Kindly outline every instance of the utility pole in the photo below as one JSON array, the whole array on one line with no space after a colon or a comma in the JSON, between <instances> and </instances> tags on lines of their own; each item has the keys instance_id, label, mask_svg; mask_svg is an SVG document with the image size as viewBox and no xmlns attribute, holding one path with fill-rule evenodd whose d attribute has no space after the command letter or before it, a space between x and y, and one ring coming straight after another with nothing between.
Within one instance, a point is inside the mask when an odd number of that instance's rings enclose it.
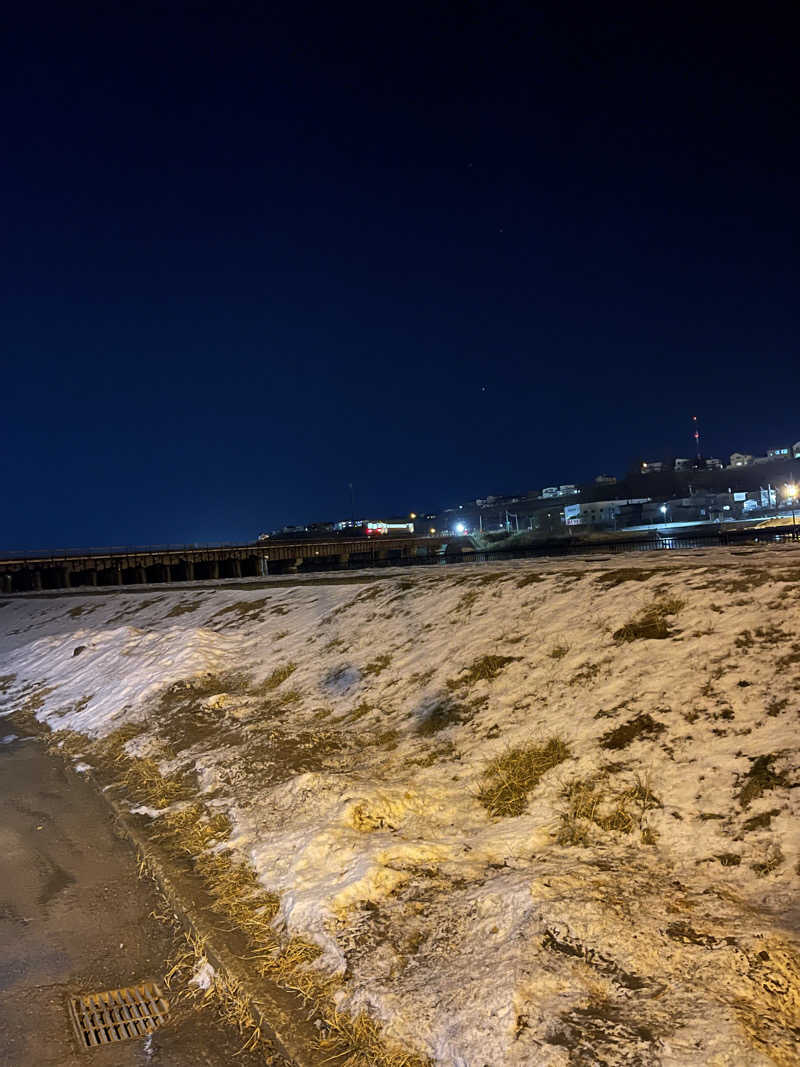
<instances>
[{"instance_id":1,"label":"utility pole","mask_svg":"<svg viewBox=\"0 0 800 1067\"><path fill-rule=\"evenodd\" d=\"M693 436L695 441L696 451L696 456L698 468L701 460L700 437L698 422L698 418L695 414L693 417L694 431Z\"/></svg>"}]
</instances>

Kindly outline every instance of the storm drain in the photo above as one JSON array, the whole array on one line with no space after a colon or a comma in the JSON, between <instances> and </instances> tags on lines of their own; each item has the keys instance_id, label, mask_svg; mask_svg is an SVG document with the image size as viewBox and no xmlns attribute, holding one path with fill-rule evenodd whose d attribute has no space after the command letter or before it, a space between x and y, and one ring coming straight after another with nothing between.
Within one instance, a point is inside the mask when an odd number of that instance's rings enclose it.
<instances>
[{"instance_id":1,"label":"storm drain","mask_svg":"<svg viewBox=\"0 0 800 1067\"><path fill-rule=\"evenodd\" d=\"M77 997L70 1000L70 1014L81 1048L92 1048L147 1035L151 1033L165 1022L170 1006L156 983L146 983L139 986L130 987Z\"/></svg>"}]
</instances>

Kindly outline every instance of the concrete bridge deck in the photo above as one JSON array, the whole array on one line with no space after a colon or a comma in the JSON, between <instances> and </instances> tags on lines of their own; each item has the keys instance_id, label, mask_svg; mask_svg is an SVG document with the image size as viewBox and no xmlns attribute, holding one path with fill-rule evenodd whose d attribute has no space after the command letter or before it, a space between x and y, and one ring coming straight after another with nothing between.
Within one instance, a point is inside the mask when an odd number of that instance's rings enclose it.
<instances>
[{"instance_id":1,"label":"concrete bridge deck","mask_svg":"<svg viewBox=\"0 0 800 1067\"><path fill-rule=\"evenodd\" d=\"M333 566L348 568L352 562L368 565L373 562L441 554L472 547L468 537L439 537L365 538L284 541L280 540L241 545L193 546L152 546L148 547L68 550L50 553L22 553L0 557L0 591L7 593L52 589L253 577Z\"/></svg>"}]
</instances>

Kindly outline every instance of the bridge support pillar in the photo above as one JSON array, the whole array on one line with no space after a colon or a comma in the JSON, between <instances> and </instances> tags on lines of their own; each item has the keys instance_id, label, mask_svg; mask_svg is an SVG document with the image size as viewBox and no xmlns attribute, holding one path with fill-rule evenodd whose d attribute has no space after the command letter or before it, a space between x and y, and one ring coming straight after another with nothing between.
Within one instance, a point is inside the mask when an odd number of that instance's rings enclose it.
<instances>
[{"instance_id":1,"label":"bridge support pillar","mask_svg":"<svg viewBox=\"0 0 800 1067\"><path fill-rule=\"evenodd\" d=\"M164 582L171 582L171 564L162 564L161 568L162 580Z\"/></svg>"},{"instance_id":2,"label":"bridge support pillar","mask_svg":"<svg viewBox=\"0 0 800 1067\"><path fill-rule=\"evenodd\" d=\"M213 560L208 563L209 573L209 579L215 580L219 578L219 564L217 560Z\"/></svg>"},{"instance_id":3,"label":"bridge support pillar","mask_svg":"<svg viewBox=\"0 0 800 1067\"><path fill-rule=\"evenodd\" d=\"M347 569L349 565L350 557L350 553L342 553L337 556L337 563L340 568Z\"/></svg>"},{"instance_id":4,"label":"bridge support pillar","mask_svg":"<svg viewBox=\"0 0 800 1067\"><path fill-rule=\"evenodd\" d=\"M135 576L135 581L139 584L146 584L147 580L146 568L143 566L137 566L133 568Z\"/></svg>"},{"instance_id":5,"label":"bridge support pillar","mask_svg":"<svg viewBox=\"0 0 800 1067\"><path fill-rule=\"evenodd\" d=\"M98 575L96 570L91 570L86 573L87 583L89 586L96 587L98 583Z\"/></svg>"},{"instance_id":6,"label":"bridge support pillar","mask_svg":"<svg viewBox=\"0 0 800 1067\"><path fill-rule=\"evenodd\" d=\"M194 581L194 562L191 560L186 560L184 564L185 570L185 577L187 581Z\"/></svg>"},{"instance_id":7,"label":"bridge support pillar","mask_svg":"<svg viewBox=\"0 0 800 1067\"><path fill-rule=\"evenodd\" d=\"M259 576L264 577L269 576L269 564L268 557L264 556L259 558Z\"/></svg>"},{"instance_id":8,"label":"bridge support pillar","mask_svg":"<svg viewBox=\"0 0 800 1067\"><path fill-rule=\"evenodd\" d=\"M2 574L2 593L11 593L13 588L13 579L11 574Z\"/></svg>"},{"instance_id":9,"label":"bridge support pillar","mask_svg":"<svg viewBox=\"0 0 800 1067\"><path fill-rule=\"evenodd\" d=\"M293 562L289 561L287 568L288 573L295 573L302 567L303 561L303 557L296 557Z\"/></svg>"},{"instance_id":10,"label":"bridge support pillar","mask_svg":"<svg viewBox=\"0 0 800 1067\"><path fill-rule=\"evenodd\" d=\"M31 577L32 589L39 592L42 588L42 576L41 571L37 570L32 572Z\"/></svg>"},{"instance_id":11,"label":"bridge support pillar","mask_svg":"<svg viewBox=\"0 0 800 1067\"><path fill-rule=\"evenodd\" d=\"M241 578L241 560L237 558L231 560L232 577L236 578Z\"/></svg>"},{"instance_id":12,"label":"bridge support pillar","mask_svg":"<svg viewBox=\"0 0 800 1067\"><path fill-rule=\"evenodd\" d=\"M122 568L118 567L113 569L113 580L115 585L122 586L124 582L123 577L123 573Z\"/></svg>"}]
</instances>

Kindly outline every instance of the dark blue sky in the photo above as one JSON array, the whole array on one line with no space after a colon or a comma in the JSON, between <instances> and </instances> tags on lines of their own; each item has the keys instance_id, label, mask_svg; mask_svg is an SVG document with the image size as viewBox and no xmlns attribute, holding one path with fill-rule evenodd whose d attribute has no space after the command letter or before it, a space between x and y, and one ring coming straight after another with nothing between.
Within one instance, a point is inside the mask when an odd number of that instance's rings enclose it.
<instances>
[{"instance_id":1,"label":"dark blue sky","mask_svg":"<svg viewBox=\"0 0 800 1067\"><path fill-rule=\"evenodd\" d=\"M278 524L347 514L352 480L360 513L418 510L497 491L525 489L625 470L638 455L691 454L689 416L700 413L709 455L800 439L798 343L798 93L791 31L766 4L753 22L640 5L624 8L491 4L355 5L167 5L168 14L37 9L7 24L1 75L4 131L2 297L4 543L6 547L247 539Z\"/></svg>"}]
</instances>

